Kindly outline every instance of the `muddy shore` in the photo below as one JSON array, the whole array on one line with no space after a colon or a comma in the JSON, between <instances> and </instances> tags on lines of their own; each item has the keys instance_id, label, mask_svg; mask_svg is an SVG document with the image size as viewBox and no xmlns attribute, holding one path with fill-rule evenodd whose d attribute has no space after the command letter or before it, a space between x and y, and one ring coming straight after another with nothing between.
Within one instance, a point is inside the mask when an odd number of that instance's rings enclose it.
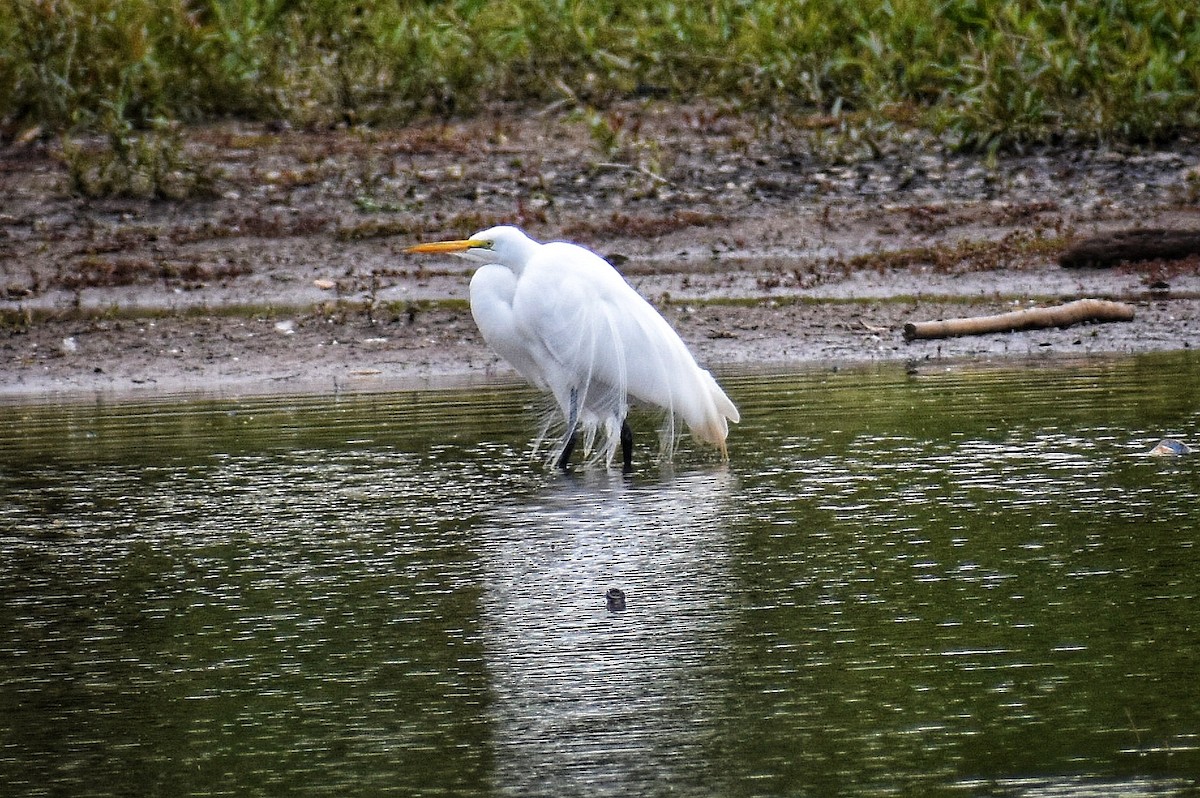
<instances>
[{"instance_id":1,"label":"muddy shore","mask_svg":"<svg viewBox=\"0 0 1200 798\"><path fill-rule=\"evenodd\" d=\"M1067 270L1057 266L1057 253L1079 237L1134 227L1200 228L1200 150L1190 141L1161 148L1065 147L988 158L949 152L928 134L896 129L866 141L853 129L829 121L773 126L715 109L637 105L609 120L617 134L599 140L587 119L563 110L521 115L500 112L468 121L385 131L292 131L273 126L227 123L186 131L188 160L212 179L203 197L87 199L72 192L62 158L53 144L15 143L0 149L1 400L9 402L142 398L188 393L216 396L443 386L514 377L482 344L465 303L469 268L458 260L404 255L403 248L420 240L463 236L494 223L516 223L541 239L568 238L609 256L635 287L662 309L704 364L719 373L894 361L925 365L965 359L1048 358L1175 350L1200 346L1200 268L1196 260L1139 264L1104 270ZM903 341L904 322L997 312L1083 297L1120 299L1135 305L1135 321L934 341Z\"/></svg>"}]
</instances>

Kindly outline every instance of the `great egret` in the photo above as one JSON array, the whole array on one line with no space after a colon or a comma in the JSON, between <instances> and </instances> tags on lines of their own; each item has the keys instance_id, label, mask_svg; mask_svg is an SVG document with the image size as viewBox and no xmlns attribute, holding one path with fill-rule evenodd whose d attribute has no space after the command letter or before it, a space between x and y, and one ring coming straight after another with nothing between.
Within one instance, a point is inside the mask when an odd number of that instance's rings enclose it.
<instances>
[{"instance_id":1,"label":"great egret","mask_svg":"<svg viewBox=\"0 0 1200 798\"><path fill-rule=\"evenodd\" d=\"M666 410L661 439L663 456L670 458L676 437L676 415L684 419L694 437L714 445L725 455L729 421L738 422L739 412L708 371L701 368L668 322L604 259L583 247L563 242L538 243L513 226L498 226L476 233L467 239L420 244L406 249L410 253L451 253L482 264L470 281L470 310L486 342L536 388L552 394L566 421L566 432L552 455L560 468L567 468L580 429L584 432L585 452L591 450L599 432L604 438L600 452L610 466L620 443L624 470L631 469L632 434L626 420L631 398Z\"/></svg>"}]
</instances>

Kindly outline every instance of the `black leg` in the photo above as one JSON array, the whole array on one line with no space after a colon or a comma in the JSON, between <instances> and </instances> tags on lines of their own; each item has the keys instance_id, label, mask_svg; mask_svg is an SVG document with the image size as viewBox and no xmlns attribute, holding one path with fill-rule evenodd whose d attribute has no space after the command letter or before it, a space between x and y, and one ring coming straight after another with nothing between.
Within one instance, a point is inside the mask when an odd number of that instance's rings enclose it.
<instances>
[{"instance_id":1,"label":"black leg","mask_svg":"<svg viewBox=\"0 0 1200 798\"><path fill-rule=\"evenodd\" d=\"M562 451L557 462L557 467L563 470L567 470L569 466L569 461L577 442L578 435L573 433L568 436L564 442Z\"/></svg>"},{"instance_id":2,"label":"black leg","mask_svg":"<svg viewBox=\"0 0 1200 798\"><path fill-rule=\"evenodd\" d=\"M623 473L630 473L632 469L633 433L626 420L623 420L620 432L620 439L622 455Z\"/></svg>"},{"instance_id":3,"label":"black leg","mask_svg":"<svg viewBox=\"0 0 1200 798\"><path fill-rule=\"evenodd\" d=\"M578 393L576 388L572 388L570 392L570 405L567 423L567 429L564 437L562 451L557 463L557 467L564 470L568 468L570 458L577 443L578 407Z\"/></svg>"}]
</instances>

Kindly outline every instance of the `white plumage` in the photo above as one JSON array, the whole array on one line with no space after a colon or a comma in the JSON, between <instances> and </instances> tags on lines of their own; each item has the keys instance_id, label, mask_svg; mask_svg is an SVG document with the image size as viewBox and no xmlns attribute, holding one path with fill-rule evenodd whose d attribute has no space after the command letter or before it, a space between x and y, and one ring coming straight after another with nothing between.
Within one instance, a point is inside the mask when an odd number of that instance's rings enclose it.
<instances>
[{"instance_id":1,"label":"white plumage","mask_svg":"<svg viewBox=\"0 0 1200 798\"><path fill-rule=\"evenodd\" d=\"M694 437L716 446L724 454L729 421L739 421L738 411L708 371L701 368L667 321L605 260L585 248L562 242L539 244L514 227L499 226L474 234L469 239L418 245L409 252L449 252L483 263L470 282L471 311L486 342L535 387L552 394L567 423L566 435L553 454L565 467L577 427L585 433L585 452L600 437L600 455L611 465L618 446L631 399L666 410L662 439L663 456L670 458L676 435L676 418L684 420ZM628 467L627 443L622 454Z\"/></svg>"}]
</instances>

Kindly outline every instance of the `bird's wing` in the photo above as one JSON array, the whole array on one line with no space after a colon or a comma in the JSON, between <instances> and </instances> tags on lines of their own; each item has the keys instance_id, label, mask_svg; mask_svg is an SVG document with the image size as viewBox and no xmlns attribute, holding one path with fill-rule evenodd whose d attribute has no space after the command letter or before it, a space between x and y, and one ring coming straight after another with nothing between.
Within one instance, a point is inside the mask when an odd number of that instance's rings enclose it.
<instances>
[{"instance_id":1,"label":"bird's wing","mask_svg":"<svg viewBox=\"0 0 1200 798\"><path fill-rule=\"evenodd\" d=\"M727 434L727 420L737 420L737 410L709 373L699 367L681 339L656 309L640 296L610 264L585 249L566 244L546 244L524 269L513 306L518 324L526 324L565 375L575 376L597 412L625 413L625 395L664 408L672 417L679 413L697 437L721 447Z\"/></svg>"},{"instance_id":2,"label":"bird's wing","mask_svg":"<svg viewBox=\"0 0 1200 798\"><path fill-rule=\"evenodd\" d=\"M617 326L626 355L626 368L628 393L642 401L658 405L683 418L695 437L722 448L728 433L728 421L738 421L739 415L736 408L709 372L699 366L683 341L657 310L630 288L630 292L640 300L623 302Z\"/></svg>"},{"instance_id":3,"label":"bird's wing","mask_svg":"<svg viewBox=\"0 0 1200 798\"><path fill-rule=\"evenodd\" d=\"M514 322L528 339L535 342L546 381L567 414L570 390L575 389L581 406L599 423L609 416L624 416L624 379L604 355L604 345L611 337L606 331L609 312L605 307L604 292L605 276L599 268L613 271L609 265L587 250L567 244L547 244L524 266L513 303Z\"/></svg>"}]
</instances>

